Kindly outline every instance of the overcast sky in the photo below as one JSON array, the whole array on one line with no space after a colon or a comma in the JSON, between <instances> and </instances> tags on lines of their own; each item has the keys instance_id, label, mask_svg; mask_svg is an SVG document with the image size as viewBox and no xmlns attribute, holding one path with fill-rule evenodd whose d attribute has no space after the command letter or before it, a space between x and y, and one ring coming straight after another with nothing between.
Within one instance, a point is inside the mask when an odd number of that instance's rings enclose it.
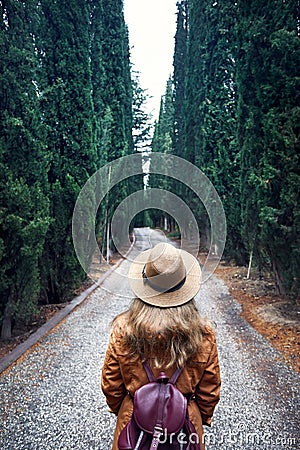
<instances>
[{"instance_id":1,"label":"overcast sky","mask_svg":"<svg viewBox=\"0 0 300 450\"><path fill-rule=\"evenodd\" d=\"M129 29L129 38L131 50L131 61L134 65L134 69L140 71L141 87L148 90L148 94L154 97L148 101L148 107L149 111L153 111L154 119L158 119L160 100L165 91L167 79L172 72L172 68L174 47L174 38L176 30L176 0L124 0L124 6L125 20Z\"/></svg>"}]
</instances>

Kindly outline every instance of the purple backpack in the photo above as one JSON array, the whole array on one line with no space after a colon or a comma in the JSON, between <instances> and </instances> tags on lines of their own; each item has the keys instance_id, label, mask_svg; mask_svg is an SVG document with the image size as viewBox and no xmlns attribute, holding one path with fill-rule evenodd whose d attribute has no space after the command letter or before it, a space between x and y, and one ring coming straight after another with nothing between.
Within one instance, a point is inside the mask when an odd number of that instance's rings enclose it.
<instances>
[{"instance_id":1,"label":"purple backpack","mask_svg":"<svg viewBox=\"0 0 300 450\"><path fill-rule=\"evenodd\" d=\"M201 450L201 446L199 442L199 437L195 429L188 416L187 403L186 397L176 388L175 384L181 374L183 369L177 369L169 380L165 373L161 372L156 380L148 362L144 360L143 365L149 379L149 383L141 387L135 392L133 402L133 413L129 422L121 432L119 437L118 444L119 450L165 450L169 449L184 450Z\"/></svg>"}]
</instances>

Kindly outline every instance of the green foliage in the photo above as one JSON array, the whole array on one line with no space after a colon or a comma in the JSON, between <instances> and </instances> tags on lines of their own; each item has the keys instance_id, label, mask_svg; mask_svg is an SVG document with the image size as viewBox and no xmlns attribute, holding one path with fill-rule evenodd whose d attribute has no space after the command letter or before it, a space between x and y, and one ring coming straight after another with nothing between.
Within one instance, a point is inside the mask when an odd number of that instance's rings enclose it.
<instances>
[{"instance_id":1,"label":"green foliage","mask_svg":"<svg viewBox=\"0 0 300 450\"><path fill-rule=\"evenodd\" d=\"M233 257L239 262L245 262L245 253L240 231L239 176L239 150L236 137L236 102L235 59L234 55L235 43L234 36L232 32L236 19L236 8L231 1L213 2L205 1L201 2L189 1L189 33L187 51L185 98L185 145L182 153L185 158L197 165L208 177L215 187L223 203L227 218L228 236L225 253ZM198 217L202 234L207 234L208 224L204 218L204 212L202 206L198 204L193 209Z\"/></svg>"},{"instance_id":2,"label":"green foliage","mask_svg":"<svg viewBox=\"0 0 300 450\"><path fill-rule=\"evenodd\" d=\"M296 2L256 2L250 4L239 3L238 46L237 79L239 98L239 141L241 148L241 181L243 234L249 249L254 246L257 261L261 266L265 254L270 262L276 279L279 293L297 296L299 289L299 191L299 127L300 120L299 107L300 82L298 73L300 61L300 45L297 30L298 23Z\"/></svg>"},{"instance_id":3,"label":"green foliage","mask_svg":"<svg viewBox=\"0 0 300 450\"><path fill-rule=\"evenodd\" d=\"M29 0L26 4L19 1L8 1L2 4L2 21L0 33L1 46L0 50L2 63L0 74L1 83L0 96L1 101L0 124L1 135L0 144L0 239L1 255L0 310L3 321L1 336L5 339L10 337L12 320L16 317L27 320L36 307L41 288L39 264L48 227L50 223L49 212L47 173L49 166L48 154L44 140L45 132L39 100L40 89L38 82L38 60L34 45L35 3ZM33 13L31 22L27 19Z\"/></svg>"},{"instance_id":4,"label":"green foliage","mask_svg":"<svg viewBox=\"0 0 300 450\"><path fill-rule=\"evenodd\" d=\"M225 0L216 2L191 0L181 0L178 4L177 29L175 39L173 93L173 134L165 132L171 128L168 120L172 115L166 115L166 98L162 99L159 119L156 125L151 150L179 155L196 165L208 176L219 193L227 216L228 236L225 254L240 263L246 264L251 251L260 270L265 266L273 270L279 292L296 297L299 293L299 142L300 104L299 67L300 63L299 30L299 2L292 0L278 2L257 0L250 2ZM150 180L153 186L172 188L188 203L196 217L200 228L202 243L209 233L209 224L203 208L186 187L152 176Z\"/></svg>"},{"instance_id":5,"label":"green foliage","mask_svg":"<svg viewBox=\"0 0 300 450\"><path fill-rule=\"evenodd\" d=\"M14 179L7 169L3 175L3 167L1 173L1 181L5 177L5 189L1 185L1 205L6 205L1 208L0 225L2 246L2 250L1 269L3 276L1 282L2 302L9 303L15 317L27 319L33 311L38 299L41 290L39 275L39 259L42 253L45 237L50 221L49 217L47 217L48 203L38 185L29 187L23 179Z\"/></svg>"},{"instance_id":6,"label":"green foliage","mask_svg":"<svg viewBox=\"0 0 300 450\"><path fill-rule=\"evenodd\" d=\"M111 136L111 143L110 147L104 150L107 154L108 160L110 161L133 152L132 127L132 89L130 69L128 35L124 19L123 6L123 0L91 0L92 14L93 48L97 50L95 57L101 58L101 66L100 73L98 72L100 63L99 60L94 61L92 67L93 82L96 90L97 99L102 102L105 108L109 107L112 119L110 126ZM97 105L99 112L103 111ZM96 120L101 120L100 116Z\"/></svg>"},{"instance_id":7,"label":"green foliage","mask_svg":"<svg viewBox=\"0 0 300 450\"><path fill-rule=\"evenodd\" d=\"M133 111L133 123L132 127L133 131L133 139L134 147L136 151L142 151L148 149L149 151L150 143L150 134L152 126L151 121L152 115L145 111L145 106L149 97L145 89L142 88L140 84L140 77L139 72L133 71L132 76L133 106L132 113Z\"/></svg>"},{"instance_id":8,"label":"green foliage","mask_svg":"<svg viewBox=\"0 0 300 450\"><path fill-rule=\"evenodd\" d=\"M175 43L173 63L174 68L173 79L174 88L173 92L174 98L174 133L173 140L174 154L181 156L184 152L185 134L185 122L184 118L185 94L185 87L186 71L187 55L188 19L188 5L187 0L184 0L177 4L178 11L177 14L177 24L175 38Z\"/></svg>"},{"instance_id":9,"label":"green foliage","mask_svg":"<svg viewBox=\"0 0 300 450\"><path fill-rule=\"evenodd\" d=\"M181 233L178 231L173 231L175 232L171 232L167 234L167 237L170 238L181 239Z\"/></svg>"},{"instance_id":10,"label":"green foliage","mask_svg":"<svg viewBox=\"0 0 300 450\"><path fill-rule=\"evenodd\" d=\"M171 76L167 82L165 95L162 97L161 102L158 122L155 125L154 134L152 144L152 151L156 152L155 151L168 154L168 153L172 153L173 147L173 136L174 116L173 93L173 88Z\"/></svg>"},{"instance_id":11,"label":"green foliage","mask_svg":"<svg viewBox=\"0 0 300 450\"><path fill-rule=\"evenodd\" d=\"M98 169L110 160L133 152L132 129L132 92L127 31L124 22L122 1L112 2L109 6L102 0L76 0L55 2L51 0L33 1L8 0L1 3L2 20L0 32L0 50L2 63L0 73L1 86L0 91L1 110L0 115L0 256L1 260L0 301L0 317L2 321L2 336L7 339L10 335L12 321L16 316L27 320L39 301L58 302L66 300L77 284L85 275L80 267L73 249L71 226L73 210L77 196L87 179ZM99 230L112 213L119 197L126 196L132 187L124 182L111 205L110 212L104 203L98 212ZM89 222L93 218L85 216L85 221Z\"/></svg>"},{"instance_id":12,"label":"green foliage","mask_svg":"<svg viewBox=\"0 0 300 450\"><path fill-rule=\"evenodd\" d=\"M41 103L47 126L47 145L51 158L49 173L49 196L51 203L51 215L54 219L48 231L43 253L42 266L43 294L46 301L59 302L66 299L83 275L74 252L71 236L71 223L74 205L80 189L97 167L97 152L95 142L95 118L92 94L92 82L90 52L90 22L89 5L84 1L60 2L59 4L50 0L42 0L40 4L41 14L38 44L41 68Z\"/></svg>"},{"instance_id":13,"label":"green foliage","mask_svg":"<svg viewBox=\"0 0 300 450\"><path fill-rule=\"evenodd\" d=\"M167 82L165 94L161 99L159 118L155 125L151 148L153 152L158 152L167 154L171 154L173 152L174 120L173 88L172 78L170 77ZM151 187L156 187L162 189L169 190L173 183L171 179L153 174L151 174L149 178L149 183ZM164 224L164 218L168 216L160 210L153 210L151 215L153 223L157 224ZM167 158L166 160L165 159L167 165ZM162 226L164 225L157 225Z\"/></svg>"}]
</instances>

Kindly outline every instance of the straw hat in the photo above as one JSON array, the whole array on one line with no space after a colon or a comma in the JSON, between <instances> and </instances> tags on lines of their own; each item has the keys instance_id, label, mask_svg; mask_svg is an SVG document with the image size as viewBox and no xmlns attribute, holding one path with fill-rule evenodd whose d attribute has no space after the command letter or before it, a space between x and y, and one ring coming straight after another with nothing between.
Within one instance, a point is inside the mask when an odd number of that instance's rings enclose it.
<instances>
[{"instance_id":1,"label":"straw hat","mask_svg":"<svg viewBox=\"0 0 300 450\"><path fill-rule=\"evenodd\" d=\"M195 257L186 251L177 249L170 244L164 242L158 244L154 247L139 254L137 258L132 263L128 273L130 287L136 296L148 304L164 308L182 305L190 300L196 295L200 288L201 280L201 270L198 262Z\"/></svg>"}]
</instances>

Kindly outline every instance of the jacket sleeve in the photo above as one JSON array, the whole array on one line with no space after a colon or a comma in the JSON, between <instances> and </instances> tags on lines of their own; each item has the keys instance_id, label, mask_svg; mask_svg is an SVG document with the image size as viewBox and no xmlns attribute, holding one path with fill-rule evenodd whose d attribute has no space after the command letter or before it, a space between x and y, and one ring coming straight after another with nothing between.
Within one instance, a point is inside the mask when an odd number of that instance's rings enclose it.
<instances>
[{"instance_id":1,"label":"jacket sleeve","mask_svg":"<svg viewBox=\"0 0 300 450\"><path fill-rule=\"evenodd\" d=\"M111 412L117 414L119 410L123 400L126 395L126 389L124 384L122 375L114 344L113 338L111 337L106 353L102 370L101 386L107 402Z\"/></svg>"},{"instance_id":2,"label":"jacket sleeve","mask_svg":"<svg viewBox=\"0 0 300 450\"><path fill-rule=\"evenodd\" d=\"M220 389L221 383L217 347L215 339L214 340L212 346L211 352L208 359L203 375L196 389L195 396L202 418L203 424L210 426L214 410L220 398Z\"/></svg>"}]
</instances>

